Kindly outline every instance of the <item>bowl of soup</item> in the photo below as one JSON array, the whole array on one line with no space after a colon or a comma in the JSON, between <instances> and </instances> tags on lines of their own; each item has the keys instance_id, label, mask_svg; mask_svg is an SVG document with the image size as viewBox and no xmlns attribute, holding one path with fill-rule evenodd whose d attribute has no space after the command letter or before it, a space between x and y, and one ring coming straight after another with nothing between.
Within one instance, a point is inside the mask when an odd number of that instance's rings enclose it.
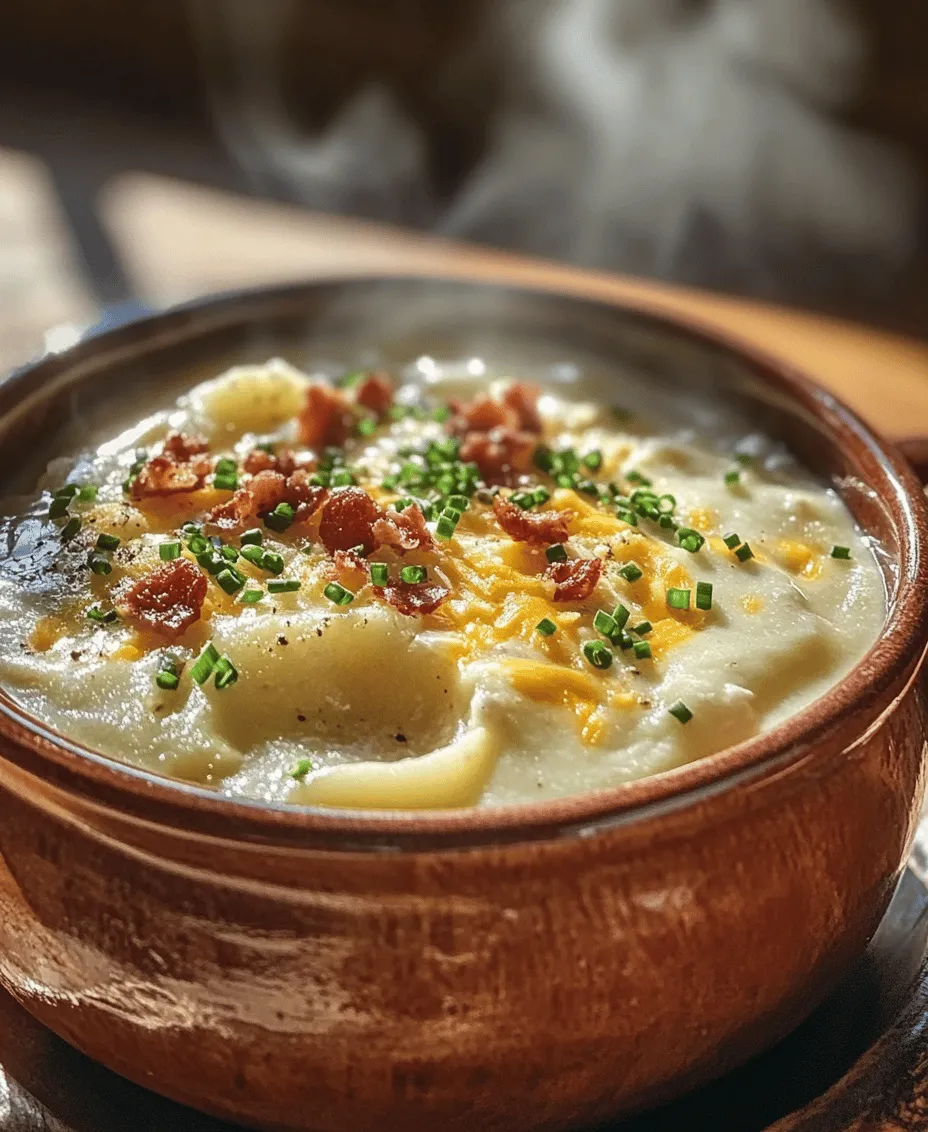
<instances>
[{"instance_id":1,"label":"bowl of soup","mask_svg":"<svg viewBox=\"0 0 928 1132\"><path fill-rule=\"evenodd\" d=\"M804 379L703 331L629 308L457 279L398 278L324 282L211 299L114 330L14 374L0 389L0 619L5 627L0 658L0 980L38 1019L124 1076L207 1111L266 1128L569 1128L649 1106L725 1071L788 1033L847 971L880 921L906 857L923 791L924 736L917 674L925 646L925 506L912 470L843 406Z\"/></svg>"}]
</instances>

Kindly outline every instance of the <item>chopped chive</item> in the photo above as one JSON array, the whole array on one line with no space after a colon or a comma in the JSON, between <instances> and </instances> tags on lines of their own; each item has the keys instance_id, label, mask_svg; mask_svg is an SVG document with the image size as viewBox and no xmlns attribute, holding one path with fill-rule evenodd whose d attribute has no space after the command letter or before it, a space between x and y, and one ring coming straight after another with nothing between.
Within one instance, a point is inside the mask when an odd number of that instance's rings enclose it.
<instances>
[{"instance_id":1,"label":"chopped chive","mask_svg":"<svg viewBox=\"0 0 928 1132\"><path fill-rule=\"evenodd\" d=\"M705 538L698 532L690 528L680 527L676 532L679 543L682 548L691 553L697 552L705 543Z\"/></svg>"},{"instance_id":2,"label":"chopped chive","mask_svg":"<svg viewBox=\"0 0 928 1132\"><path fill-rule=\"evenodd\" d=\"M204 647L190 670L191 678L199 685L203 685L208 679L219 659L219 654L214 645L209 641Z\"/></svg>"},{"instance_id":3,"label":"chopped chive","mask_svg":"<svg viewBox=\"0 0 928 1132\"><path fill-rule=\"evenodd\" d=\"M101 554L91 553L88 562L90 569L94 574L101 575L109 575L112 571L112 565L108 559Z\"/></svg>"},{"instance_id":4,"label":"chopped chive","mask_svg":"<svg viewBox=\"0 0 928 1132\"><path fill-rule=\"evenodd\" d=\"M238 672L231 660L226 656L222 656L215 662L215 678L214 682L215 686L218 690L222 690L234 684L238 679Z\"/></svg>"},{"instance_id":5,"label":"chopped chive","mask_svg":"<svg viewBox=\"0 0 928 1132\"><path fill-rule=\"evenodd\" d=\"M103 624L109 624L118 620L118 613L113 609L104 612L98 606L94 606L87 609L86 614L87 618L95 622Z\"/></svg>"},{"instance_id":6,"label":"chopped chive","mask_svg":"<svg viewBox=\"0 0 928 1132\"><path fill-rule=\"evenodd\" d=\"M634 511L620 508L616 512L616 518L630 525L634 526L638 526L638 516Z\"/></svg>"},{"instance_id":7,"label":"chopped chive","mask_svg":"<svg viewBox=\"0 0 928 1132\"><path fill-rule=\"evenodd\" d=\"M104 533L100 533L96 541L96 547L101 550L108 551L116 550L120 546L121 539L117 536Z\"/></svg>"},{"instance_id":8,"label":"chopped chive","mask_svg":"<svg viewBox=\"0 0 928 1132\"><path fill-rule=\"evenodd\" d=\"M280 532L285 531L292 524L294 516L294 510L287 502L280 502L264 519L265 525L271 529Z\"/></svg>"},{"instance_id":9,"label":"chopped chive","mask_svg":"<svg viewBox=\"0 0 928 1132\"><path fill-rule=\"evenodd\" d=\"M263 531L257 527L245 531L240 537L240 543L242 546L249 545L255 545L260 546L263 542Z\"/></svg>"},{"instance_id":10,"label":"chopped chive","mask_svg":"<svg viewBox=\"0 0 928 1132\"><path fill-rule=\"evenodd\" d=\"M650 642L640 640L633 643L633 649L636 659L650 659L652 655Z\"/></svg>"},{"instance_id":11,"label":"chopped chive","mask_svg":"<svg viewBox=\"0 0 928 1132\"><path fill-rule=\"evenodd\" d=\"M724 536L723 539L724 544L730 549L734 549L740 545L742 541L737 533L732 532Z\"/></svg>"},{"instance_id":12,"label":"chopped chive","mask_svg":"<svg viewBox=\"0 0 928 1132\"><path fill-rule=\"evenodd\" d=\"M275 449L275 445L273 441L267 440L258 442L255 446L256 448L265 452L270 455L274 455Z\"/></svg>"},{"instance_id":13,"label":"chopped chive","mask_svg":"<svg viewBox=\"0 0 928 1132\"><path fill-rule=\"evenodd\" d=\"M598 496L599 492L598 486L592 479L585 479L579 481L576 485L576 490L589 495Z\"/></svg>"},{"instance_id":14,"label":"chopped chive","mask_svg":"<svg viewBox=\"0 0 928 1132\"><path fill-rule=\"evenodd\" d=\"M162 542L159 546L159 556L161 560L167 562L177 559L181 555L182 545L180 541Z\"/></svg>"},{"instance_id":15,"label":"chopped chive","mask_svg":"<svg viewBox=\"0 0 928 1132\"><path fill-rule=\"evenodd\" d=\"M232 595L236 593L243 587L244 583L240 574L231 568L225 568L219 572L216 578L217 583L227 594Z\"/></svg>"},{"instance_id":16,"label":"chopped chive","mask_svg":"<svg viewBox=\"0 0 928 1132\"><path fill-rule=\"evenodd\" d=\"M50 502L48 510L48 516L53 519L65 516L68 512L70 501L70 496L54 496Z\"/></svg>"},{"instance_id":17,"label":"chopped chive","mask_svg":"<svg viewBox=\"0 0 928 1132\"><path fill-rule=\"evenodd\" d=\"M164 690L174 690L178 687L179 681L178 675L174 672L165 669L157 673L156 678L156 683L158 687Z\"/></svg>"},{"instance_id":18,"label":"chopped chive","mask_svg":"<svg viewBox=\"0 0 928 1132\"><path fill-rule=\"evenodd\" d=\"M400 574L401 579L404 583L411 584L417 584L427 581L427 569L423 566L406 566L401 569Z\"/></svg>"},{"instance_id":19,"label":"chopped chive","mask_svg":"<svg viewBox=\"0 0 928 1132\"><path fill-rule=\"evenodd\" d=\"M749 453L741 452L736 452L734 458L737 461L744 466L749 466L755 463L755 457Z\"/></svg>"},{"instance_id":20,"label":"chopped chive","mask_svg":"<svg viewBox=\"0 0 928 1132\"><path fill-rule=\"evenodd\" d=\"M599 450L593 450L582 457L582 462L590 471L596 471L601 467L603 460L602 452Z\"/></svg>"},{"instance_id":21,"label":"chopped chive","mask_svg":"<svg viewBox=\"0 0 928 1132\"><path fill-rule=\"evenodd\" d=\"M221 546L219 550L220 555L230 562L234 562L238 560L239 556L239 552L234 547L228 546Z\"/></svg>"},{"instance_id":22,"label":"chopped chive","mask_svg":"<svg viewBox=\"0 0 928 1132\"><path fill-rule=\"evenodd\" d=\"M619 627L615 619L603 610L598 610L594 616L593 625L597 632L606 637L611 638L619 631Z\"/></svg>"},{"instance_id":23,"label":"chopped chive","mask_svg":"<svg viewBox=\"0 0 928 1132\"><path fill-rule=\"evenodd\" d=\"M75 515L71 517L61 530L60 535L62 541L68 542L79 533L82 525L82 521L80 517Z\"/></svg>"},{"instance_id":24,"label":"chopped chive","mask_svg":"<svg viewBox=\"0 0 928 1132\"><path fill-rule=\"evenodd\" d=\"M658 509L661 514L670 514L676 506L677 502L676 498L672 494L666 493L658 497L657 503Z\"/></svg>"},{"instance_id":25,"label":"chopped chive","mask_svg":"<svg viewBox=\"0 0 928 1132\"><path fill-rule=\"evenodd\" d=\"M582 648L583 655L586 659L593 667L604 670L609 668L613 661L613 652L599 640L593 640L585 643Z\"/></svg>"},{"instance_id":26,"label":"chopped chive","mask_svg":"<svg viewBox=\"0 0 928 1132\"><path fill-rule=\"evenodd\" d=\"M300 589L302 583L297 579L273 579L267 582L267 589L269 593L279 593L294 592Z\"/></svg>"},{"instance_id":27,"label":"chopped chive","mask_svg":"<svg viewBox=\"0 0 928 1132\"><path fill-rule=\"evenodd\" d=\"M658 518L659 527L666 529L673 530L677 530L677 525L671 514L661 513Z\"/></svg>"},{"instance_id":28,"label":"chopped chive","mask_svg":"<svg viewBox=\"0 0 928 1132\"><path fill-rule=\"evenodd\" d=\"M85 484L80 487L77 496L78 500L82 502L93 502L97 497L99 489L97 485L89 484Z\"/></svg>"},{"instance_id":29,"label":"chopped chive","mask_svg":"<svg viewBox=\"0 0 928 1132\"><path fill-rule=\"evenodd\" d=\"M834 545L830 553L831 558L849 560L851 557L850 547Z\"/></svg>"},{"instance_id":30,"label":"chopped chive","mask_svg":"<svg viewBox=\"0 0 928 1132\"><path fill-rule=\"evenodd\" d=\"M738 469L731 469L725 473L724 480L725 484L731 486L736 485L740 482L741 474Z\"/></svg>"},{"instance_id":31,"label":"chopped chive","mask_svg":"<svg viewBox=\"0 0 928 1132\"><path fill-rule=\"evenodd\" d=\"M377 420L372 416L362 418L357 424L356 429L358 435L365 437L372 435L377 430Z\"/></svg>"},{"instance_id":32,"label":"chopped chive","mask_svg":"<svg viewBox=\"0 0 928 1132\"><path fill-rule=\"evenodd\" d=\"M447 505L462 513L468 509L470 502L468 498L462 494L453 494L448 497Z\"/></svg>"},{"instance_id":33,"label":"chopped chive","mask_svg":"<svg viewBox=\"0 0 928 1132\"><path fill-rule=\"evenodd\" d=\"M621 577L630 582L636 581L642 577L643 572L636 562L629 562L622 567L618 572Z\"/></svg>"},{"instance_id":34,"label":"chopped chive","mask_svg":"<svg viewBox=\"0 0 928 1132\"><path fill-rule=\"evenodd\" d=\"M612 617L616 623L618 631L624 629L630 617L630 612L623 604L619 603L613 612Z\"/></svg>"},{"instance_id":35,"label":"chopped chive","mask_svg":"<svg viewBox=\"0 0 928 1132\"><path fill-rule=\"evenodd\" d=\"M382 587L387 585L389 578L389 568L387 564L383 563L371 563L370 570L371 583L376 586Z\"/></svg>"},{"instance_id":36,"label":"chopped chive","mask_svg":"<svg viewBox=\"0 0 928 1132\"><path fill-rule=\"evenodd\" d=\"M189 535L200 534L202 531L202 525L194 520L189 520L181 525L181 531Z\"/></svg>"},{"instance_id":37,"label":"chopped chive","mask_svg":"<svg viewBox=\"0 0 928 1132\"><path fill-rule=\"evenodd\" d=\"M396 489L399 480L398 475L390 474L381 481L381 487L387 491L392 491Z\"/></svg>"},{"instance_id":38,"label":"chopped chive","mask_svg":"<svg viewBox=\"0 0 928 1132\"><path fill-rule=\"evenodd\" d=\"M409 497L401 497L393 502L392 507L398 512L402 511L413 504L414 500Z\"/></svg>"},{"instance_id":39,"label":"chopped chive","mask_svg":"<svg viewBox=\"0 0 928 1132\"><path fill-rule=\"evenodd\" d=\"M354 474L348 469L340 469L333 472L331 479L331 487L348 486L355 485L356 481Z\"/></svg>"},{"instance_id":40,"label":"chopped chive","mask_svg":"<svg viewBox=\"0 0 928 1132\"><path fill-rule=\"evenodd\" d=\"M401 421L405 415L405 408L401 405L394 404L389 407L388 414L389 419L393 421Z\"/></svg>"},{"instance_id":41,"label":"chopped chive","mask_svg":"<svg viewBox=\"0 0 928 1132\"><path fill-rule=\"evenodd\" d=\"M282 574L284 567L284 560L279 554L269 551L265 551L262 556L260 563L260 568L270 573L277 575Z\"/></svg>"},{"instance_id":42,"label":"chopped chive","mask_svg":"<svg viewBox=\"0 0 928 1132\"><path fill-rule=\"evenodd\" d=\"M510 497L510 501L524 510L529 509L535 505L535 498L533 492L515 492Z\"/></svg>"},{"instance_id":43,"label":"chopped chive","mask_svg":"<svg viewBox=\"0 0 928 1132\"><path fill-rule=\"evenodd\" d=\"M198 565L212 575L217 575L226 568L226 562L220 555L213 550L196 555Z\"/></svg>"},{"instance_id":44,"label":"chopped chive","mask_svg":"<svg viewBox=\"0 0 928 1132\"><path fill-rule=\"evenodd\" d=\"M223 457L218 460L214 470L215 474L220 476L233 475L237 475L237 460L227 457Z\"/></svg>"},{"instance_id":45,"label":"chopped chive","mask_svg":"<svg viewBox=\"0 0 928 1132\"><path fill-rule=\"evenodd\" d=\"M442 541L449 541L454 535L459 515L459 512L454 511L448 512L447 510L439 516L436 527L436 537Z\"/></svg>"},{"instance_id":46,"label":"chopped chive","mask_svg":"<svg viewBox=\"0 0 928 1132\"><path fill-rule=\"evenodd\" d=\"M544 636L551 636L556 632L557 628L556 623L552 620L548 618L543 618L536 626L536 631Z\"/></svg>"},{"instance_id":47,"label":"chopped chive","mask_svg":"<svg viewBox=\"0 0 928 1132\"><path fill-rule=\"evenodd\" d=\"M230 473L222 474L217 473L214 477L213 482L214 489L228 491L235 491L238 487L238 479L237 474Z\"/></svg>"},{"instance_id":48,"label":"chopped chive","mask_svg":"<svg viewBox=\"0 0 928 1132\"><path fill-rule=\"evenodd\" d=\"M241 557L255 565L260 567L266 552L261 545L249 543L242 546L240 551Z\"/></svg>"},{"instance_id":49,"label":"chopped chive","mask_svg":"<svg viewBox=\"0 0 928 1132\"><path fill-rule=\"evenodd\" d=\"M745 562L754 557L753 552L748 543L745 542L735 550L735 557L741 562Z\"/></svg>"},{"instance_id":50,"label":"chopped chive","mask_svg":"<svg viewBox=\"0 0 928 1132\"><path fill-rule=\"evenodd\" d=\"M669 713L677 719L682 725L687 723L694 717L692 712L682 700L677 702L668 709Z\"/></svg>"},{"instance_id":51,"label":"chopped chive","mask_svg":"<svg viewBox=\"0 0 928 1132\"><path fill-rule=\"evenodd\" d=\"M311 760L308 758L300 758L294 765L288 773L291 778L299 780L305 778L313 769Z\"/></svg>"},{"instance_id":52,"label":"chopped chive","mask_svg":"<svg viewBox=\"0 0 928 1132\"><path fill-rule=\"evenodd\" d=\"M666 602L669 607L674 609L683 610L689 609L691 592L689 589L685 589L672 587L667 590L666 597Z\"/></svg>"},{"instance_id":53,"label":"chopped chive","mask_svg":"<svg viewBox=\"0 0 928 1132\"><path fill-rule=\"evenodd\" d=\"M311 486L330 487L331 476L330 472L325 470L320 470L311 474L308 481Z\"/></svg>"},{"instance_id":54,"label":"chopped chive","mask_svg":"<svg viewBox=\"0 0 928 1132\"><path fill-rule=\"evenodd\" d=\"M638 484L644 487L648 487L652 486L652 481L636 470L633 469L623 474L626 481L630 483Z\"/></svg>"},{"instance_id":55,"label":"chopped chive","mask_svg":"<svg viewBox=\"0 0 928 1132\"><path fill-rule=\"evenodd\" d=\"M63 498L69 500L73 498L79 492L79 485L72 483L68 483L57 489L52 493L54 498Z\"/></svg>"},{"instance_id":56,"label":"chopped chive","mask_svg":"<svg viewBox=\"0 0 928 1132\"><path fill-rule=\"evenodd\" d=\"M336 582L330 582L323 590L324 596L337 605L346 605L353 601L355 595Z\"/></svg>"},{"instance_id":57,"label":"chopped chive","mask_svg":"<svg viewBox=\"0 0 928 1132\"><path fill-rule=\"evenodd\" d=\"M534 499L535 505L542 505L550 499L550 493L543 487L537 487L532 493Z\"/></svg>"},{"instance_id":58,"label":"chopped chive","mask_svg":"<svg viewBox=\"0 0 928 1132\"><path fill-rule=\"evenodd\" d=\"M576 485L576 475L573 473L563 473L556 476L555 481L558 487L568 489L573 489Z\"/></svg>"},{"instance_id":59,"label":"chopped chive","mask_svg":"<svg viewBox=\"0 0 928 1132\"><path fill-rule=\"evenodd\" d=\"M622 651L626 651L633 647L634 643L633 639L628 632L623 631L619 635L617 642Z\"/></svg>"},{"instance_id":60,"label":"chopped chive","mask_svg":"<svg viewBox=\"0 0 928 1132\"><path fill-rule=\"evenodd\" d=\"M443 405L434 409L432 413L432 419L439 423L444 423L448 421L452 415L451 410L447 405Z\"/></svg>"},{"instance_id":61,"label":"chopped chive","mask_svg":"<svg viewBox=\"0 0 928 1132\"><path fill-rule=\"evenodd\" d=\"M187 544L190 551L196 556L210 552L210 543L206 538L199 534L194 534L188 540Z\"/></svg>"},{"instance_id":62,"label":"chopped chive","mask_svg":"<svg viewBox=\"0 0 928 1132\"><path fill-rule=\"evenodd\" d=\"M697 609L704 610L710 610L712 607L712 601L713 587L711 583L705 582L697 582L696 588L695 605Z\"/></svg>"},{"instance_id":63,"label":"chopped chive","mask_svg":"<svg viewBox=\"0 0 928 1132\"><path fill-rule=\"evenodd\" d=\"M565 562L569 559L565 548L563 544L558 543L547 547L545 553L548 563Z\"/></svg>"},{"instance_id":64,"label":"chopped chive","mask_svg":"<svg viewBox=\"0 0 928 1132\"><path fill-rule=\"evenodd\" d=\"M639 636L643 636L651 632L653 627L650 621L645 620L632 628L632 632Z\"/></svg>"},{"instance_id":65,"label":"chopped chive","mask_svg":"<svg viewBox=\"0 0 928 1132\"><path fill-rule=\"evenodd\" d=\"M259 589L246 589L239 595L239 601L244 604L254 604L262 600L265 595L264 591Z\"/></svg>"}]
</instances>

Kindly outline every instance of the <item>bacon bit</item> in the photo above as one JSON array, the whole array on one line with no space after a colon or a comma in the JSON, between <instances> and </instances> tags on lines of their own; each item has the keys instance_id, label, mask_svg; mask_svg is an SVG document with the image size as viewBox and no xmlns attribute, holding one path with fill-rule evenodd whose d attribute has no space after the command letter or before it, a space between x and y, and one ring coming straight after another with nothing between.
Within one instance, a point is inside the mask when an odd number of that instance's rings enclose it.
<instances>
[{"instance_id":1,"label":"bacon bit","mask_svg":"<svg viewBox=\"0 0 928 1132\"><path fill-rule=\"evenodd\" d=\"M452 401L448 403L453 413L446 426L451 434L464 436L470 433L485 434L496 428L518 429L519 425L519 416L514 410L484 394L469 402Z\"/></svg>"},{"instance_id":2,"label":"bacon bit","mask_svg":"<svg viewBox=\"0 0 928 1132\"><path fill-rule=\"evenodd\" d=\"M329 497L323 509L319 532L321 540L330 555L341 549L345 551L361 545L366 555L378 546L373 527L383 514L376 502L360 487L346 487L335 490Z\"/></svg>"},{"instance_id":3,"label":"bacon bit","mask_svg":"<svg viewBox=\"0 0 928 1132\"><path fill-rule=\"evenodd\" d=\"M316 450L329 445L341 447L350 434L356 420L348 402L342 393L323 383L314 383L307 388L306 403L298 417L301 443Z\"/></svg>"},{"instance_id":4,"label":"bacon bit","mask_svg":"<svg viewBox=\"0 0 928 1132\"><path fill-rule=\"evenodd\" d=\"M396 580L385 587L373 587L374 593L405 616L432 614L450 594L450 589L440 584L432 582L408 583Z\"/></svg>"},{"instance_id":5,"label":"bacon bit","mask_svg":"<svg viewBox=\"0 0 928 1132\"><path fill-rule=\"evenodd\" d=\"M143 466L132 483L131 492L133 498L137 500L147 497L192 492L202 487L209 470L209 462L185 463L176 463L170 456L162 454L152 458Z\"/></svg>"},{"instance_id":6,"label":"bacon bit","mask_svg":"<svg viewBox=\"0 0 928 1132\"><path fill-rule=\"evenodd\" d=\"M540 390L535 384L518 382L508 388L503 395L503 404L515 413L518 419L518 427L522 430L537 435L542 432L542 422L537 407Z\"/></svg>"},{"instance_id":7,"label":"bacon bit","mask_svg":"<svg viewBox=\"0 0 928 1132\"><path fill-rule=\"evenodd\" d=\"M179 637L192 624L200 618L201 609L207 592L207 577L186 558L179 558L156 569L135 583L122 597L119 607L124 618L137 626L149 629L170 637Z\"/></svg>"},{"instance_id":8,"label":"bacon bit","mask_svg":"<svg viewBox=\"0 0 928 1132\"><path fill-rule=\"evenodd\" d=\"M556 583L553 598L557 602L574 602L584 600L590 596L598 583L602 574L603 564L599 558L593 558L554 563L546 571L545 575Z\"/></svg>"},{"instance_id":9,"label":"bacon bit","mask_svg":"<svg viewBox=\"0 0 928 1132\"><path fill-rule=\"evenodd\" d=\"M393 402L393 385L383 373L372 373L356 388L355 399L357 404L369 409L380 419L385 417Z\"/></svg>"},{"instance_id":10,"label":"bacon bit","mask_svg":"<svg viewBox=\"0 0 928 1132\"><path fill-rule=\"evenodd\" d=\"M335 570L338 574L353 572L368 573L368 563L355 550L336 550L333 556Z\"/></svg>"},{"instance_id":11,"label":"bacon bit","mask_svg":"<svg viewBox=\"0 0 928 1132\"><path fill-rule=\"evenodd\" d=\"M285 500L287 480L278 472L266 470L260 472L241 487L236 490L230 500L214 508L206 517L206 522L225 531L245 527L256 520L259 514L273 510L279 503Z\"/></svg>"},{"instance_id":12,"label":"bacon bit","mask_svg":"<svg viewBox=\"0 0 928 1132\"><path fill-rule=\"evenodd\" d=\"M272 454L261 448L254 448L246 456L243 463L243 470L247 473L254 475L266 470L275 470L288 477L300 469L312 470L315 466L315 461L311 459L298 460L293 452L288 449L282 449L278 454Z\"/></svg>"},{"instance_id":13,"label":"bacon bit","mask_svg":"<svg viewBox=\"0 0 928 1132\"><path fill-rule=\"evenodd\" d=\"M179 432L172 432L166 438L163 445L162 454L171 458L174 462L181 463L190 462L194 456L209 452L209 443L207 439L199 435L187 436Z\"/></svg>"},{"instance_id":14,"label":"bacon bit","mask_svg":"<svg viewBox=\"0 0 928 1132\"><path fill-rule=\"evenodd\" d=\"M306 521L315 513L328 497L328 491L323 487L309 483L309 472L304 468L298 468L286 479L284 499L295 509L295 521Z\"/></svg>"},{"instance_id":15,"label":"bacon bit","mask_svg":"<svg viewBox=\"0 0 928 1132\"><path fill-rule=\"evenodd\" d=\"M373 533L378 545L386 545L398 549L401 553L415 549L433 549L434 542L426 524L424 516L418 505L412 504L400 512L389 510L373 524Z\"/></svg>"},{"instance_id":16,"label":"bacon bit","mask_svg":"<svg viewBox=\"0 0 928 1132\"><path fill-rule=\"evenodd\" d=\"M488 434L473 432L467 434L461 444L459 454L461 461L477 463L482 479L488 484L513 486L519 475L531 470L531 458L535 448L535 440L531 435L507 429L495 429Z\"/></svg>"},{"instance_id":17,"label":"bacon bit","mask_svg":"<svg viewBox=\"0 0 928 1132\"><path fill-rule=\"evenodd\" d=\"M568 524L574 513L566 510L562 512L552 511L537 512L525 511L509 500L497 495L493 501L494 514L501 528L514 540L523 542L549 544L566 542L568 535Z\"/></svg>"}]
</instances>

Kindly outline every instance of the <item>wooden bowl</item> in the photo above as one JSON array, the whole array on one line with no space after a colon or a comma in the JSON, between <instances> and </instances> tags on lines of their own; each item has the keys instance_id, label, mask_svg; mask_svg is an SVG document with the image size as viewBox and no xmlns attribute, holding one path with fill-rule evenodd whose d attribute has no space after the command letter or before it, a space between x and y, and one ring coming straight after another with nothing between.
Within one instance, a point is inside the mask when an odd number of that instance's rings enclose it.
<instances>
[{"instance_id":1,"label":"wooden bowl","mask_svg":"<svg viewBox=\"0 0 928 1132\"><path fill-rule=\"evenodd\" d=\"M831 396L775 363L691 327L619 306L454 280L378 279L316 283L208 300L115 330L21 371L0 387L0 495L14 488L69 420L98 419L118 402L141 406L172 375L196 379L230 362L282 353L298 364L361 362L374 346L384 362L476 354L503 366L523 359L635 370L658 382L738 403L817 472L834 478L858 521L881 545L890 607L882 635L862 662L823 698L770 733L669 773L588 795L521 806L412 815L281 808L227 799L104 759L41 724L3 696L0 705L0 980L31 1013L75 1046L127 1077L198 1108L260 1127L355 1132L558 1129L648 1106L724 1072L788 1033L847 971L881 921L906 857L923 794L924 704L917 676L926 642L926 510L918 482L904 460Z\"/></svg>"}]
</instances>

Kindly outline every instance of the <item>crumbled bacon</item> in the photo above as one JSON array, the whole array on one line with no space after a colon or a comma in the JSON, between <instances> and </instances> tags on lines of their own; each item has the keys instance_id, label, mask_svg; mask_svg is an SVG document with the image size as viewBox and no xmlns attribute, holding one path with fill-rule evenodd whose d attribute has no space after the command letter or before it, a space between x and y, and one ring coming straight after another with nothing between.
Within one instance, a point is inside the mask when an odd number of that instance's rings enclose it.
<instances>
[{"instance_id":1,"label":"crumbled bacon","mask_svg":"<svg viewBox=\"0 0 928 1132\"><path fill-rule=\"evenodd\" d=\"M489 484L513 486L520 475L529 471L536 441L530 434L505 428L497 428L488 433L470 432L463 438L458 455L462 461L476 463L485 482Z\"/></svg>"},{"instance_id":2,"label":"crumbled bacon","mask_svg":"<svg viewBox=\"0 0 928 1132\"><path fill-rule=\"evenodd\" d=\"M304 521L310 518L323 503L328 496L328 492L325 488L309 483L309 477L310 473L304 468L297 467L287 478L285 486L284 500L294 507L296 521Z\"/></svg>"},{"instance_id":3,"label":"crumbled bacon","mask_svg":"<svg viewBox=\"0 0 928 1132\"><path fill-rule=\"evenodd\" d=\"M519 423L518 414L512 409L484 394L469 402L452 401L449 403L453 413L446 426L447 430L455 435L465 436L470 433L487 433L496 428L518 429Z\"/></svg>"},{"instance_id":4,"label":"crumbled bacon","mask_svg":"<svg viewBox=\"0 0 928 1132\"><path fill-rule=\"evenodd\" d=\"M398 512L390 509L373 524L373 535L379 544L393 547L402 552L415 549L433 549L434 543L423 514L418 505L413 504Z\"/></svg>"},{"instance_id":5,"label":"crumbled bacon","mask_svg":"<svg viewBox=\"0 0 928 1132\"><path fill-rule=\"evenodd\" d=\"M519 429L537 435L542 432L542 423L537 406L540 390L533 384L518 381L508 388L503 395L503 404L517 415Z\"/></svg>"},{"instance_id":6,"label":"crumbled bacon","mask_svg":"<svg viewBox=\"0 0 928 1132\"><path fill-rule=\"evenodd\" d=\"M131 492L133 498L137 500L146 497L191 492L201 488L209 471L209 461L200 459L195 462L177 463L171 456L162 454L151 458L141 469L132 483Z\"/></svg>"},{"instance_id":7,"label":"crumbled bacon","mask_svg":"<svg viewBox=\"0 0 928 1132\"><path fill-rule=\"evenodd\" d=\"M352 573L368 573L368 563L354 550L336 550L333 556L334 567L337 574Z\"/></svg>"},{"instance_id":8,"label":"crumbled bacon","mask_svg":"<svg viewBox=\"0 0 928 1132\"><path fill-rule=\"evenodd\" d=\"M243 469L246 473L255 475L262 471L269 470L277 471L288 477L299 469L312 470L315 466L315 461L308 459L297 459L296 455L289 449L282 449L276 455L261 448L254 448L246 455L243 464Z\"/></svg>"},{"instance_id":9,"label":"crumbled bacon","mask_svg":"<svg viewBox=\"0 0 928 1132\"><path fill-rule=\"evenodd\" d=\"M307 390L306 402L298 417L301 442L310 448L317 450L326 446L342 446L351 432L355 419L349 403L343 393L324 383L312 383Z\"/></svg>"},{"instance_id":10,"label":"crumbled bacon","mask_svg":"<svg viewBox=\"0 0 928 1132\"><path fill-rule=\"evenodd\" d=\"M123 596L119 604L120 611L125 619L134 625L154 631L169 637L178 637L199 618L207 590L207 577L187 558L179 558L160 567L135 583Z\"/></svg>"},{"instance_id":11,"label":"crumbled bacon","mask_svg":"<svg viewBox=\"0 0 928 1132\"><path fill-rule=\"evenodd\" d=\"M320 537L327 551L332 554L339 550L347 550L361 545L365 554L370 553L378 544L373 528L383 514L376 502L360 487L345 487L332 492L324 505L319 531Z\"/></svg>"},{"instance_id":12,"label":"crumbled bacon","mask_svg":"<svg viewBox=\"0 0 928 1132\"><path fill-rule=\"evenodd\" d=\"M379 418L383 418L391 407L393 400L393 386L383 373L372 373L365 378L356 389L355 396L356 403L370 410Z\"/></svg>"},{"instance_id":13,"label":"crumbled bacon","mask_svg":"<svg viewBox=\"0 0 928 1132\"><path fill-rule=\"evenodd\" d=\"M163 445L162 454L169 457L179 464L191 461L194 456L206 453L209 449L209 442L203 437L199 435L187 436L178 432L172 432L166 438Z\"/></svg>"},{"instance_id":14,"label":"crumbled bacon","mask_svg":"<svg viewBox=\"0 0 928 1132\"><path fill-rule=\"evenodd\" d=\"M374 587L375 594L406 616L412 616L433 613L450 594L450 590L443 585L433 582L409 583L398 581L389 583L386 587Z\"/></svg>"},{"instance_id":15,"label":"crumbled bacon","mask_svg":"<svg viewBox=\"0 0 928 1132\"><path fill-rule=\"evenodd\" d=\"M574 513L566 510L562 512L552 511L534 512L524 510L509 500L497 495L493 501L494 514L501 528L514 540L524 542L546 544L562 543L568 539L568 524Z\"/></svg>"},{"instance_id":16,"label":"crumbled bacon","mask_svg":"<svg viewBox=\"0 0 928 1132\"><path fill-rule=\"evenodd\" d=\"M550 565L545 574L555 582L554 600L560 602L573 602L585 600L591 595L602 575L603 565L599 558L579 559L566 562L558 562Z\"/></svg>"},{"instance_id":17,"label":"crumbled bacon","mask_svg":"<svg viewBox=\"0 0 928 1132\"><path fill-rule=\"evenodd\" d=\"M259 514L269 512L285 499L287 481L284 476L277 472L268 470L260 472L236 490L230 500L214 508L206 517L207 523L224 530L231 530L246 527L257 519Z\"/></svg>"}]
</instances>

